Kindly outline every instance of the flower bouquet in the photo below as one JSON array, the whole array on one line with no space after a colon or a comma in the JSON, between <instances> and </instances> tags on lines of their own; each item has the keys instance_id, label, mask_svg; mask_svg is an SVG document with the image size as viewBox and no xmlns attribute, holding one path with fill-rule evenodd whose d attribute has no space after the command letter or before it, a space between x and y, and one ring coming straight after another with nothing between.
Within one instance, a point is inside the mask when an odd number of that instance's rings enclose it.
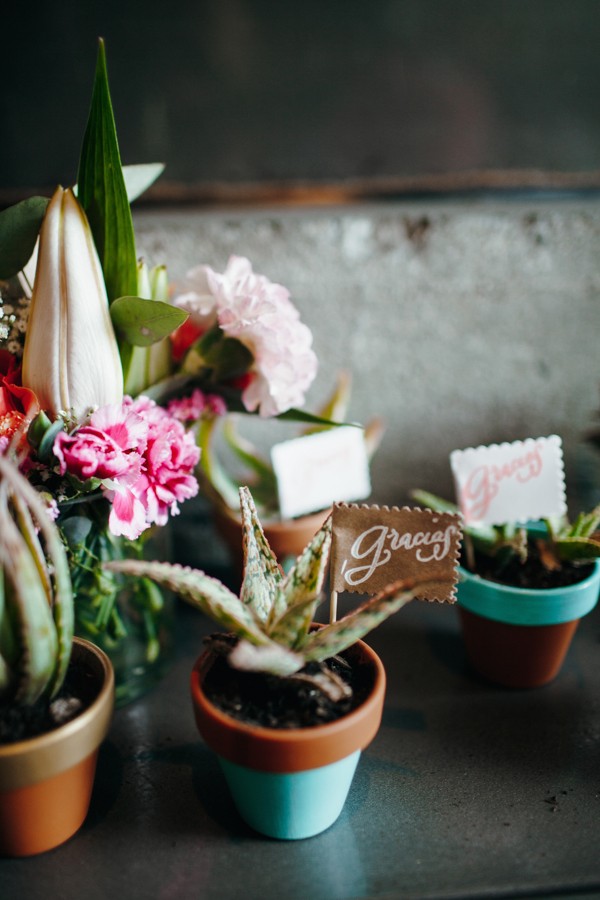
<instances>
[{"instance_id":1,"label":"flower bouquet","mask_svg":"<svg viewBox=\"0 0 600 900\"><path fill-rule=\"evenodd\" d=\"M138 695L161 671L168 643L169 605L150 579L127 579L102 567L108 559L143 558L148 542L165 539L167 522L198 489L195 472L201 452L195 441L199 421L209 421L231 409L273 417L300 403L317 370L309 329L301 323L285 289L254 273L247 259L233 257L222 275L205 266L194 274L202 288L197 301L184 292L171 303L165 266L151 268L137 259L130 202L162 172L162 165L122 167L110 97L104 47L100 42L90 113L81 151L76 187L57 188L52 198L32 197L0 213L0 453L10 453L51 510L67 548L74 590L77 632L107 648L115 665L119 703ZM165 553L153 547L152 557Z\"/></svg>"}]
</instances>

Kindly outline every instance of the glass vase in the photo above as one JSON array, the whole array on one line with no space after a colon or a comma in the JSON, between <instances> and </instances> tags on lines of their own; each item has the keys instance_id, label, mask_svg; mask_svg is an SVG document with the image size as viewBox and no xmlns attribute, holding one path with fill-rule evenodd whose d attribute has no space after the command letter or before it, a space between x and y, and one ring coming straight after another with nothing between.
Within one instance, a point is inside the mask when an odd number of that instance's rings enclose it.
<instances>
[{"instance_id":1,"label":"glass vase","mask_svg":"<svg viewBox=\"0 0 600 900\"><path fill-rule=\"evenodd\" d=\"M96 565L87 572L79 570L72 574L75 592L75 634L90 640L106 652L113 664L115 672L116 706L123 706L145 693L163 677L172 659L174 643L175 598L171 592L162 590L147 578L134 578L104 571ZM155 529L133 542L104 533L98 535L96 551L102 563L112 559L135 558L166 560L170 558L170 530L167 526Z\"/></svg>"}]
</instances>

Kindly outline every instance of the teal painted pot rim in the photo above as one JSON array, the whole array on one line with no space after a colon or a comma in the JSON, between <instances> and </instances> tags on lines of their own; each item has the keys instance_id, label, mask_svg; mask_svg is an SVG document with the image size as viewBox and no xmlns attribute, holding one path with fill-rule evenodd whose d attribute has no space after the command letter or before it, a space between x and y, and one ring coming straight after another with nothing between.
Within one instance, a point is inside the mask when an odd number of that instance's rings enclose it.
<instances>
[{"instance_id":1,"label":"teal painted pot rim","mask_svg":"<svg viewBox=\"0 0 600 900\"><path fill-rule=\"evenodd\" d=\"M457 603L461 607L479 615L496 621L520 625L546 625L559 624L581 618L595 607L600 589L600 562L596 561L592 574L577 583L563 587L547 589L528 589L502 584L485 579L459 566L458 573Z\"/></svg>"}]
</instances>

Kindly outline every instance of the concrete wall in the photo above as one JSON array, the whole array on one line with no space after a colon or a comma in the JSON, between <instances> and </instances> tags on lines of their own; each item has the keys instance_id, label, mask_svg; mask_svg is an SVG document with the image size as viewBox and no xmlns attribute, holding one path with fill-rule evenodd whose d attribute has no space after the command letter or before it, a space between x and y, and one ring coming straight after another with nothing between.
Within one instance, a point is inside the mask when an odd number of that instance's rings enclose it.
<instances>
[{"instance_id":1,"label":"concrete wall","mask_svg":"<svg viewBox=\"0 0 600 900\"><path fill-rule=\"evenodd\" d=\"M414 485L451 495L448 453L455 448L553 433L563 436L571 501L579 475L579 443L600 404L600 204L596 199L532 204L479 202L456 204L400 203L328 209L274 209L246 211L137 211L138 250L152 263L167 262L172 279L180 278L189 267L206 261L219 271L231 253L250 257L256 270L288 286L305 322L312 328L321 371L308 399L313 408L327 393L337 370L347 366L355 376L351 417L363 421L377 412L386 418L388 430L373 466L373 499L384 503L402 503ZM274 441L289 436L275 425Z\"/></svg>"}]
</instances>

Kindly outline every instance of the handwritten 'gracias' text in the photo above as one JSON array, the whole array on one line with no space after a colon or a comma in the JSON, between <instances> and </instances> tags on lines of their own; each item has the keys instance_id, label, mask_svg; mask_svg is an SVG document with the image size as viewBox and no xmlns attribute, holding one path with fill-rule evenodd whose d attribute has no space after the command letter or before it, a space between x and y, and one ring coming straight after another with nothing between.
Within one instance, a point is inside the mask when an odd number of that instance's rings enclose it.
<instances>
[{"instance_id":1,"label":"handwritten 'gracias' text","mask_svg":"<svg viewBox=\"0 0 600 900\"><path fill-rule=\"evenodd\" d=\"M447 557L452 545L452 539L458 530L452 523L442 530L409 532L399 533L396 529L383 525L376 525L366 530L356 537L350 549L351 559L363 561L363 565L347 568L349 560L345 560L342 569L344 578L348 585L355 586L368 581L378 567L385 566L391 559L394 552L415 550L415 559L420 563L428 563L434 561L440 561Z\"/></svg>"},{"instance_id":2,"label":"handwritten 'gracias' text","mask_svg":"<svg viewBox=\"0 0 600 900\"><path fill-rule=\"evenodd\" d=\"M500 465L482 465L472 470L461 492L461 504L467 521L475 521L485 516L493 500L497 496L502 482L512 480L524 484L539 477L543 470L542 443L537 441L531 450L504 462Z\"/></svg>"}]
</instances>

